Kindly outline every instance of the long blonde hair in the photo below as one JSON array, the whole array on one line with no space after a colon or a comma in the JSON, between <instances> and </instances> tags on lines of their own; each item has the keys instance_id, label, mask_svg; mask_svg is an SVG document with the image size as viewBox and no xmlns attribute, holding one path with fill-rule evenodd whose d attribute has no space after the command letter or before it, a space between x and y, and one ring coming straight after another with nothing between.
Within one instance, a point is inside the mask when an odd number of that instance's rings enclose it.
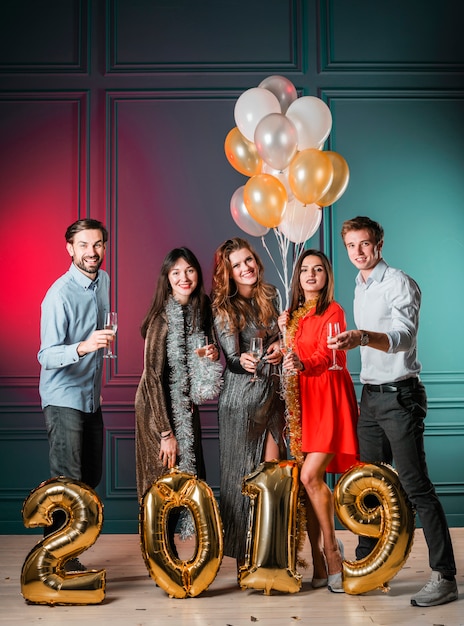
<instances>
[{"instance_id":1,"label":"long blonde hair","mask_svg":"<svg viewBox=\"0 0 464 626\"><path fill-rule=\"evenodd\" d=\"M274 302L277 295L276 288L263 280L264 268L262 262L250 244L244 239L237 237L227 240L216 249L211 294L213 314L219 318L222 324L228 323L231 331L242 331L251 315L261 326L268 327L275 323L278 312ZM244 297L239 294L237 286L232 276L232 266L230 262L230 254L243 249L249 250L253 257L258 268L258 276L257 281L252 290L252 294L250 299Z\"/></svg>"}]
</instances>

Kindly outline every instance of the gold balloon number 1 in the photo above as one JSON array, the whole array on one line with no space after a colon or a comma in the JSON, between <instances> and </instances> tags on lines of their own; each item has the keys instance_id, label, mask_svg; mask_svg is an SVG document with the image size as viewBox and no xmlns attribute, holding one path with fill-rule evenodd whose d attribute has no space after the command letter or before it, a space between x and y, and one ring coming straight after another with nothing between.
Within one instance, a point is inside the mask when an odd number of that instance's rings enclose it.
<instances>
[{"instance_id":1,"label":"gold balloon number 1","mask_svg":"<svg viewBox=\"0 0 464 626\"><path fill-rule=\"evenodd\" d=\"M100 533L103 522L103 507L97 494L85 484L65 477L57 477L43 483L30 493L23 505L22 513L24 524L28 528L52 525L52 512L61 508L68 515L64 527L40 541L31 551L26 558L22 568L21 579L21 592L27 602L33 604L98 604L105 598L106 570L91 570L71 574L65 572L64 567L68 560L77 556L93 545Z\"/></svg>"},{"instance_id":2,"label":"gold balloon number 1","mask_svg":"<svg viewBox=\"0 0 464 626\"><path fill-rule=\"evenodd\" d=\"M291 593L299 591L301 587L301 576L296 570L297 534L297 515L299 484L298 467L296 461L265 461L251 474L244 478L242 492L251 498L251 506L245 562L239 571L239 583L242 588L263 589L267 596L272 590Z\"/></svg>"}]
</instances>

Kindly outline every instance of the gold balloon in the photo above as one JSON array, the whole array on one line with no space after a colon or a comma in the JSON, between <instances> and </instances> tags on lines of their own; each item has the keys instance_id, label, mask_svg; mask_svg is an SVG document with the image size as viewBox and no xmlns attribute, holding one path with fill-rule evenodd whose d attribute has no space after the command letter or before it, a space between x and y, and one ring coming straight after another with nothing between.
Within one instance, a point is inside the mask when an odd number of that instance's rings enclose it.
<instances>
[{"instance_id":1,"label":"gold balloon","mask_svg":"<svg viewBox=\"0 0 464 626\"><path fill-rule=\"evenodd\" d=\"M252 218L261 225L269 228L273 228L279 225L281 221L286 207L287 199L287 193L283 184L276 178L269 174L258 174L249 179L244 188L244 202L247 209Z\"/></svg>"},{"instance_id":2,"label":"gold balloon","mask_svg":"<svg viewBox=\"0 0 464 626\"><path fill-rule=\"evenodd\" d=\"M168 593L170 597L181 598L197 596L209 586L216 576L223 558L223 530L218 508L213 492L207 484L193 475L173 469L169 473L159 478L147 491L141 500L140 517L140 533L142 554L150 575L158 585ZM174 556L169 545L167 525L170 512L176 507L185 507L191 514L196 532L196 553L188 560L182 560Z\"/></svg>"},{"instance_id":3,"label":"gold balloon","mask_svg":"<svg viewBox=\"0 0 464 626\"><path fill-rule=\"evenodd\" d=\"M330 151L325 151L324 153L330 160L332 164L334 173L332 182L328 190L317 202L318 206L325 207L330 205L335 202L342 196L346 189L349 181L349 169L346 160L338 153Z\"/></svg>"},{"instance_id":4,"label":"gold balloon","mask_svg":"<svg viewBox=\"0 0 464 626\"><path fill-rule=\"evenodd\" d=\"M239 569L238 577L240 588L263 589L266 595L270 595L272 589L282 592L295 593L301 589L301 576L296 570L297 546L297 514L299 485L298 466L294 460L262 462L255 471L244 478L242 492L251 498L251 504L245 562Z\"/></svg>"},{"instance_id":5,"label":"gold balloon","mask_svg":"<svg viewBox=\"0 0 464 626\"><path fill-rule=\"evenodd\" d=\"M83 483L66 477L57 477L43 483L30 493L23 505L22 513L24 524L28 528L52 525L52 512L61 508L67 515L67 521L64 527L40 541L31 551L26 558L22 568L21 579L21 592L27 603L57 605L70 604L77 605L101 603L105 596L106 570L91 570L71 574L64 571L64 565L68 560L77 556L94 544L100 533L103 522L103 507L96 492Z\"/></svg>"},{"instance_id":6,"label":"gold balloon","mask_svg":"<svg viewBox=\"0 0 464 626\"><path fill-rule=\"evenodd\" d=\"M360 464L353 467L341 476L334 489L335 509L340 520L346 528L358 535L370 536L379 539L373 550L367 557L357 561L343 561L343 586L346 593L356 595L378 588L388 588L387 584L398 572L402 568L408 557L413 543L415 523L414 512L401 485L395 470L387 464ZM373 495L379 500L379 505L372 508L366 507L365 498Z\"/></svg>"},{"instance_id":7,"label":"gold balloon","mask_svg":"<svg viewBox=\"0 0 464 626\"><path fill-rule=\"evenodd\" d=\"M224 149L226 157L230 164L239 172L247 176L252 176L260 172L262 164L262 160L257 151L255 144L244 137L240 132L236 126L228 134L225 140Z\"/></svg>"},{"instance_id":8,"label":"gold balloon","mask_svg":"<svg viewBox=\"0 0 464 626\"><path fill-rule=\"evenodd\" d=\"M304 204L318 203L318 200L327 193L332 182L334 171L332 163L329 157L324 152L314 148L308 148L298 153L291 162L289 168L288 176L290 188L297 199Z\"/></svg>"}]
</instances>

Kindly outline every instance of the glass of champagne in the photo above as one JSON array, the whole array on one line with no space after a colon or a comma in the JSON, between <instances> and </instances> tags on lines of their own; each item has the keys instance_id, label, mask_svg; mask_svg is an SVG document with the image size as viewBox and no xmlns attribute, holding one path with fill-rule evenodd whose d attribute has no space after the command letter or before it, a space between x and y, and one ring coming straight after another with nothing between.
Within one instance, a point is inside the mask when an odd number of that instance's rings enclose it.
<instances>
[{"instance_id":1,"label":"glass of champagne","mask_svg":"<svg viewBox=\"0 0 464 626\"><path fill-rule=\"evenodd\" d=\"M114 312L107 312L106 319L104 328L107 330L112 330L115 336L118 326L117 313L113 311ZM112 352L111 343L105 350L104 354L104 358L111 358L109 359L117 358L117 355Z\"/></svg>"},{"instance_id":2,"label":"glass of champagne","mask_svg":"<svg viewBox=\"0 0 464 626\"><path fill-rule=\"evenodd\" d=\"M286 330L279 336L280 349L283 355L284 359L286 355L293 352L293 345L292 341L288 339ZM292 376L297 374L297 371L293 369L291 370L285 370L282 368L283 373L288 376Z\"/></svg>"},{"instance_id":3,"label":"glass of champagne","mask_svg":"<svg viewBox=\"0 0 464 626\"><path fill-rule=\"evenodd\" d=\"M263 341L262 337L253 337L250 341L250 353L255 360L257 365L259 361L263 354ZM253 382L257 381L259 379L255 369L255 372L250 380Z\"/></svg>"},{"instance_id":4,"label":"glass of champagne","mask_svg":"<svg viewBox=\"0 0 464 626\"><path fill-rule=\"evenodd\" d=\"M330 321L327 325L327 336L328 340L331 339L340 333L340 327L338 322L330 323ZM342 370L343 368L336 363L336 356L337 350L332 348L333 357L332 358L332 365L327 369L332 370Z\"/></svg>"},{"instance_id":5,"label":"glass of champagne","mask_svg":"<svg viewBox=\"0 0 464 626\"><path fill-rule=\"evenodd\" d=\"M206 347L208 344L208 338L203 334L199 334L195 341L195 353L199 356L197 357L203 358L206 354Z\"/></svg>"}]
</instances>

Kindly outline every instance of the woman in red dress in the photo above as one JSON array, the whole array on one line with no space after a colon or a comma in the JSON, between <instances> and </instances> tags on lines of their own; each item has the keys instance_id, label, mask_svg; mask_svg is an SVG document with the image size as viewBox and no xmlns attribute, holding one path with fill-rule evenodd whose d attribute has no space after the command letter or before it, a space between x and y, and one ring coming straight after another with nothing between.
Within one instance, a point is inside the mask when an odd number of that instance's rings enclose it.
<instances>
[{"instance_id":1,"label":"woman in red dress","mask_svg":"<svg viewBox=\"0 0 464 626\"><path fill-rule=\"evenodd\" d=\"M309 499L307 510L308 526L314 561L313 587L328 586L332 592L343 592L341 545L335 537L333 494L324 480L326 472L343 473L358 461L358 447L356 433L358 407L352 380L346 366L346 352L336 351L336 363L327 344L329 324L339 323L340 332L347 327L343 308L334 299L334 285L333 272L329 259L319 250L305 250L297 262L292 280L290 309L279 316L279 327L285 335L285 343L290 349L282 364L287 373L286 397L289 419L292 453L301 464L300 478ZM292 432L292 426L297 432Z\"/></svg>"}]
</instances>

